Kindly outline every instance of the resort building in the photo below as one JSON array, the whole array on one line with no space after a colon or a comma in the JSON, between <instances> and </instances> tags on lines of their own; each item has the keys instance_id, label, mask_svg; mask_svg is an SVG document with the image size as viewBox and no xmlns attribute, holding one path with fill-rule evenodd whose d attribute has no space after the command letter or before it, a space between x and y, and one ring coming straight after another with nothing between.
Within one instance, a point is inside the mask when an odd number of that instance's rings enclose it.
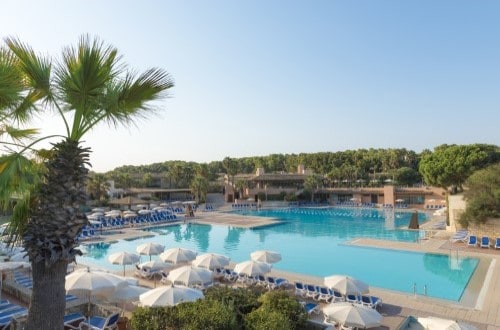
<instances>
[{"instance_id":1,"label":"resort building","mask_svg":"<svg viewBox=\"0 0 500 330\"><path fill-rule=\"evenodd\" d=\"M446 192L443 188L425 186L419 187L399 187L392 185L386 185L382 187L356 187L340 188L318 187L313 193L313 200L317 202L323 202L334 205L336 204L351 203L353 206L371 204L382 207L408 207L420 209L438 209L446 205ZM306 178L314 173L305 169L303 165L299 165L296 173L265 173L264 168L258 168L255 174L238 174L233 177L225 174L225 201L232 203L245 202L249 200L258 201L259 196L264 196L264 200L274 199L290 194L300 195L303 191Z\"/></svg>"}]
</instances>

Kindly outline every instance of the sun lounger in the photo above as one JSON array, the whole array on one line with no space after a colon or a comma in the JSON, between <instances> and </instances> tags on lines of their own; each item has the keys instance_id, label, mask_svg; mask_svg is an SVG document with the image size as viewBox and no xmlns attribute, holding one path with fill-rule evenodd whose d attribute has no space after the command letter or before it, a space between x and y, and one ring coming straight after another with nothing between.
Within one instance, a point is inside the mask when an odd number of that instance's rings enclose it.
<instances>
[{"instance_id":1,"label":"sun lounger","mask_svg":"<svg viewBox=\"0 0 500 330\"><path fill-rule=\"evenodd\" d=\"M477 236L473 235L471 235L470 237L469 235L468 246L476 246L478 242L477 241Z\"/></svg>"},{"instance_id":2,"label":"sun lounger","mask_svg":"<svg viewBox=\"0 0 500 330\"><path fill-rule=\"evenodd\" d=\"M80 327L83 327L84 329L99 330L106 330L117 329L118 325L118 321L119 315L118 313L115 313L106 318L99 316L92 316L88 321L82 322L80 323Z\"/></svg>"},{"instance_id":3,"label":"sun lounger","mask_svg":"<svg viewBox=\"0 0 500 330\"><path fill-rule=\"evenodd\" d=\"M306 293L306 290L304 284L300 282L295 282L295 294L300 296L305 297Z\"/></svg>"},{"instance_id":4,"label":"sun lounger","mask_svg":"<svg viewBox=\"0 0 500 330\"><path fill-rule=\"evenodd\" d=\"M382 301L379 297L368 295L362 295L361 298L361 304L375 309L382 305Z\"/></svg>"},{"instance_id":5,"label":"sun lounger","mask_svg":"<svg viewBox=\"0 0 500 330\"><path fill-rule=\"evenodd\" d=\"M345 297L339 292L335 290L329 289L330 295L332 298L333 299L332 302L343 302L345 301Z\"/></svg>"},{"instance_id":6,"label":"sun lounger","mask_svg":"<svg viewBox=\"0 0 500 330\"><path fill-rule=\"evenodd\" d=\"M347 295L346 296L346 302L355 303L360 303L360 297L356 295L349 294Z\"/></svg>"},{"instance_id":7,"label":"sun lounger","mask_svg":"<svg viewBox=\"0 0 500 330\"><path fill-rule=\"evenodd\" d=\"M495 241L495 243L494 248L496 249L500 249L500 237L497 237Z\"/></svg>"},{"instance_id":8,"label":"sun lounger","mask_svg":"<svg viewBox=\"0 0 500 330\"><path fill-rule=\"evenodd\" d=\"M267 286L270 290L275 289L283 285L289 284L288 283L287 279L281 278L267 277Z\"/></svg>"},{"instance_id":9,"label":"sun lounger","mask_svg":"<svg viewBox=\"0 0 500 330\"><path fill-rule=\"evenodd\" d=\"M480 243L481 248L489 248L490 244L490 241L488 236L483 236L481 239L481 245Z\"/></svg>"},{"instance_id":10,"label":"sun lounger","mask_svg":"<svg viewBox=\"0 0 500 330\"><path fill-rule=\"evenodd\" d=\"M330 292L328 288L320 286L317 286L316 289L318 293L317 300L319 301L323 301L328 303L331 302L332 298L333 298L330 294Z\"/></svg>"},{"instance_id":11,"label":"sun lounger","mask_svg":"<svg viewBox=\"0 0 500 330\"><path fill-rule=\"evenodd\" d=\"M309 315L313 313L318 314L320 313L320 307L318 304L314 303L309 303L301 302L302 305L306 311Z\"/></svg>"},{"instance_id":12,"label":"sun lounger","mask_svg":"<svg viewBox=\"0 0 500 330\"><path fill-rule=\"evenodd\" d=\"M315 286L310 284L306 284L305 286L306 292L306 297L309 297L315 300L317 299L318 293L316 291Z\"/></svg>"},{"instance_id":13,"label":"sun lounger","mask_svg":"<svg viewBox=\"0 0 500 330\"><path fill-rule=\"evenodd\" d=\"M64 328L67 329L80 329L79 325L86 320L86 319L83 314L79 313L80 312L76 312L74 313L66 314L64 317Z\"/></svg>"}]
</instances>

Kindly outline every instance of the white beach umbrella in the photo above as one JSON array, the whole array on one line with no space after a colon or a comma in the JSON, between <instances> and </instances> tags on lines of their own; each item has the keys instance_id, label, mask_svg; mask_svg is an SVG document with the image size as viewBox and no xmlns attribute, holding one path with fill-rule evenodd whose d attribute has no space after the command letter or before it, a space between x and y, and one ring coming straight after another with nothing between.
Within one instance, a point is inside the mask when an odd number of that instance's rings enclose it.
<instances>
[{"instance_id":1,"label":"white beach umbrella","mask_svg":"<svg viewBox=\"0 0 500 330\"><path fill-rule=\"evenodd\" d=\"M160 244L149 242L151 243L145 243L138 246L137 245L136 252L142 255L149 255L151 261L151 256L153 255L157 255L161 254L164 250L165 248L166 247Z\"/></svg>"},{"instance_id":2,"label":"white beach umbrella","mask_svg":"<svg viewBox=\"0 0 500 330\"><path fill-rule=\"evenodd\" d=\"M172 248L165 251L159 255L160 259L164 261L168 261L173 263L176 264L184 262L189 262L195 259L197 254L196 252L188 249L180 248Z\"/></svg>"},{"instance_id":3,"label":"white beach umbrella","mask_svg":"<svg viewBox=\"0 0 500 330\"><path fill-rule=\"evenodd\" d=\"M88 298L88 313L90 316L90 306L91 296L94 295L109 296L113 294L117 288L128 285L128 281L124 278L111 273L100 271L91 270L87 268L88 269L77 270L66 276L65 284L65 288L68 293L73 293L77 295L86 295Z\"/></svg>"},{"instance_id":4,"label":"white beach umbrella","mask_svg":"<svg viewBox=\"0 0 500 330\"><path fill-rule=\"evenodd\" d=\"M446 319L435 317L417 317L418 323L427 329L432 330L477 330L478 328L474 326L464 322Z\"/></svg>"},{"instance_id":5,"label":"white beach umbrella","mask_svg":"<svg viewBox=\"0 0 500 330\"><path fill-rule=\"evenodd\" d=\"M253 276L262 275L267 273L271 271L271 265L263 262L254 261L252 260L248 260L250 261L246 261L236 264L233 271L239 274L243 274L249 276Z\"/></svg>"},{"instance_id":6,"label":"white beach umbrella","mask_svg":"<svg viewBox=\"0 0 500 330\"><path fill-rule=\"evenodd\" d=\"M356 294L361 294L369 292L369 286L364 282L346 275L332 275L334 276L325 277L324 281L324 285L339 292L344 295L353 294L358 295Z\"/></svg>"},{"instance_id":7,"label":"white beach umbrella","mask_svg":"<svg viewBox=\"0 0 500 330\"><path fill-rule=\"evenodd\" d=\"M65 287L67 292L82 293L80 292L93 295L109 295L113 293L115 289L128 283L126 279L111 273L96 270L92 270L88 269L83 269L77 270L66 276Z\"/></svg>"},{"instance_id":8,"label":"white beach umbrella","mask_svg":"<svg viewBox=\"0 0 500 330\"><path fill-rule=\"evenodd\" d=\"M195 260L192 263L193 266L213 270L217 268L222 268L229 264L230 260L230 258L223 255L212 253L208 253L201 255L197 256Z\"/></svg>"},{"instance_id":9,"label":"white beach umbrella","mask_svg":"<svg viewBox=\"0 0 500 330\"><path fill-rule=\"evenodd\" d=\"M281 255L279 252L264 250L258 250L260 251L255 251L251 253L251 259L255 261L263 262L268 263L275 263L281 261Z\"/></svg>"},{"instance_id":10,"label":"white beach umbrella","mask_svg":"<svg viewBox=\"0 0 500 330\"><path fill-rule=\"evenodd\" d=\"M191 302L200 299L204 298L203 292L199 290L183 286L167 285L169 286L162 286L151 290L145 293L141 294L139 298L141 306L159 307L162 306L173 306L183 302Z\"/></svg>"},{"instance_id":11,"label":"white beach umbrella","mask_svg":"<svg viewBox=\"0 0 500 330\"><path fill-rule=\"evenodd\" d=\"M168 274L167 279L174 284L180 284L184 285L189 286L196 284L201 284L208 283L213 281L213 272L207 269L195 267L188 266L184 266L173 270Z\"/></svg>"},{"instance_id":12,"label":"white beach umbrella","mask_svg":"<svg viewBox=\"0 0 500 330\"><path fill-rule=\"evenodd\" d=\"M335 303L333 304L328 304L323 310L324 315L330 319L340 324L348 327L367 328L377 327L380 326L383 318L381 314L374 309L360 304L342 303Z\"/></svg>"},{"instance_id":13,"label":"white beach umbrella","mask_svg":"<svg viewBox=\"0 0 500 330\"><path fill-rule=\"evenodd\" d=\"M108 257L108 261L112 263L112 264L123 265L123 276L125 276L125 269L126 265L137 264L140 260L140 256L136 254L129 253L125 251L120 252L109 255Z\"/></svg>"},{"instance_id":14,"label":"white beach umbrella","mask_svg":"<svg viewBox=\"0 0 500 330\"><path fill-rule=\"evenodd\" d=\"M122 315L125 309L125 303L130 302L138 301L140 295L150 290L149 288L142 287L134 285L127 285L117 288L115 291L108 299L109 301L122 304Z\"/></svg>"}]
</instances>

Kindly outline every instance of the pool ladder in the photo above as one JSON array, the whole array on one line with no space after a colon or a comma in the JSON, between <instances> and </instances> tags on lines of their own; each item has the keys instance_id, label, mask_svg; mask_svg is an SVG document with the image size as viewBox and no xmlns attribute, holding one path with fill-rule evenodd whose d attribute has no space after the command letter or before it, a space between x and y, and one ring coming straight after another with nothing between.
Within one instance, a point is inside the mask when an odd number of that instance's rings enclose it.
<instances>
[{"instance_id":1,"label":"pool ladder","mask_svg":"<svg viewBox=\"0 0 500 330\"><path fill-rule=\"evenodd\" d=\"M417 296L417 285L415 281L413 285L413 290L414 296ZM423 295L426 296L427 296L427 285L424 285L423 288Z\"/></svg>"}]
</instances>

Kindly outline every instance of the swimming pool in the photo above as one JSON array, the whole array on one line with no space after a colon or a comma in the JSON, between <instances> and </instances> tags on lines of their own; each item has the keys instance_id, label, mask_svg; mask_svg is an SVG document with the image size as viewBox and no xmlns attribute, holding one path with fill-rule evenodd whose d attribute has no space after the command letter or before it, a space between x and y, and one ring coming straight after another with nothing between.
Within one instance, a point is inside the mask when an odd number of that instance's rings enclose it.
<instances>
[{"instance_id":1,"label":"swimming pool","mask_svg":"<svg viewBox=\"0 0 500 330\"><path fill-rule=\"evenodd\" d=\"M430 254L383 249L358 247L344 243L357 237L365 237L412 242L418 240L419 232L397 228L407 227L412 213L365 209L340 209L336 208L324 209L297 208L276 210L244 211L247 214L280 218L280 224L256 229L246 229L214 225L181 224L154 228L150 230L155 237L142 238L130 241L123 240L113 244L90 245L86 247L87 254L78 258L79 262L120 271L121 266L111 266L107 260L107 255L125 250L134 252L137 245L147 242L156 242L164 245L168 248L179 246L197 250L199 253L212 252L228 255L234 262L248 260L251 252L262 249L281 251L282 260L273 267L281 270L323 277L335 274L347 274L367 282L372 286L411 293L415 283L418 294L423 294L425 285L427 295L448 300L459 301L464 290L478 263L478 259L436 254ZM420 221L425 221L423 214Z\"/></svg>"}]
</instances>

